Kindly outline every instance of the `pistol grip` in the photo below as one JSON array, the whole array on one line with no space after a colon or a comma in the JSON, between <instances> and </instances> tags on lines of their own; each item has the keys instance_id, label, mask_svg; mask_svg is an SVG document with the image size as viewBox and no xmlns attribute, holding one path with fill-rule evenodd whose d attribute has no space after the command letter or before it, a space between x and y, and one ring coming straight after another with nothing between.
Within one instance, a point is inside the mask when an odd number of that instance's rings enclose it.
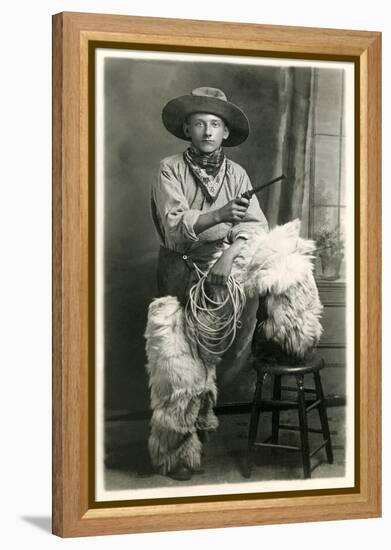
<instances>
[{"instance_id":1,"label":"pistol grip","mask_svg":"<svg viewBox=\"0 0 391 550\"><path fill-rule=\"evenodd\" d=\"M240 195L241 197L242 198L246 198L244 199L250 200L252 196L252 192L251 191L247 191L245 192Z\"/></svg>"}]
</instances>

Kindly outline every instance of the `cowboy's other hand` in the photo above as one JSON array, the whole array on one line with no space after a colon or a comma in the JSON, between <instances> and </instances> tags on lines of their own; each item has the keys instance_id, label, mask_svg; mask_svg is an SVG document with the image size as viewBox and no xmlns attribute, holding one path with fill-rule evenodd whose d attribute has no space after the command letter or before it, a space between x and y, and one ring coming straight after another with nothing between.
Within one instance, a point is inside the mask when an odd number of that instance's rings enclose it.
<instances>
[{"instance_id":1,"label":"cowboy's other hand","mask_svg":"<svg viewBox=\"0 0 391 550\"><path fill-rule=\"evenodd\" d=\"M243 197L237 197L230 201L223 206L218 211L219 218L221 222L232 223L237 222L241 220L245 217L247 210L249 206L249 200Z\"/></svg>"},{"instance_id":2,"label":"cowboy's other hand","mask_svg":"<svg viewBox=\"0 0 391 550\"><path fill-rule=\"evenodd\" d=\"M209 271L207 278L207 283L211 285L223 286L226 285L229 276L231 272L233 260L232 256L229 254L223 254L215 263Z\"/></svg>"}]
</instances>

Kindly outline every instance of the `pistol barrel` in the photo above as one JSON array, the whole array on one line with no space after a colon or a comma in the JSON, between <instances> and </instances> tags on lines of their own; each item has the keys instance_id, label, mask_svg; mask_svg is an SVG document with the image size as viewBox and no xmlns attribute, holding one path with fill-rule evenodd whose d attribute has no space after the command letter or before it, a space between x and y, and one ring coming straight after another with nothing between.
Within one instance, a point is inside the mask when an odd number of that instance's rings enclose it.
<instances>
[{"instance_id":1,"label":"pistol barrel","mask_svg":"<svg viewBox=\"0 0 391 550\"><path fill-rule=\"evenodd\" d=\"M258 193L265 188L279 181L285 180L287 175L283 174L282 175L273 179L266 183L256 187L243 193L241 197L245 198L250 199L253 195Z\"/></svg>"}]
</instances>

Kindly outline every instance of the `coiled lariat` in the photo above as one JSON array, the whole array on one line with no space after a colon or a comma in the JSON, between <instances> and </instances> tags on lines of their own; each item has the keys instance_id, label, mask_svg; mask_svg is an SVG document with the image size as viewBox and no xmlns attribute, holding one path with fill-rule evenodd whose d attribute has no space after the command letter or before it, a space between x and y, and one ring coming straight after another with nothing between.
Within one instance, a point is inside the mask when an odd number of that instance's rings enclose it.
<instances>
[{"instance_id":1,"label":"coiled lariat","mask_svg":"<svg viewBox=\"0 0 391 550\"><path fill-rule=\"evenodd\" d=\"M230 274L226 284L223 288L225 294L221 300L214 299L208 294L206 286L207 275L194 262L194 267L198 276L198 281L190 288L188 300L185 309L185 318L189 336L201 349L212 355L221 355L230 348L236 336L237 330L242 325L240 320L246 301L246 297L242 285Z\"/></svg>"}]
</instances>

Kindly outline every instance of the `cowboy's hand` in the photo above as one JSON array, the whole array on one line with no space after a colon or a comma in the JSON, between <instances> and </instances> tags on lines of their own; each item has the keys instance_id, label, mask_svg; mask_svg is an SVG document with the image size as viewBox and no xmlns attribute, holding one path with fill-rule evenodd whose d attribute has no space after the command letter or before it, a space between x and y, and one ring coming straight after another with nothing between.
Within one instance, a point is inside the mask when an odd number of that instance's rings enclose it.
<instances>
[{"instance_id":1,"label":"cowboy's hand","mask_svg":"<svg viewBox=\"0 0 391 550\"><path fill-rule=\"evenodd\" d=\"M237 197L230 201L218 210L218 214L221 222L232 223L240 221L245 217L247 210L249 206L249 200L245 198L241 197Z\"/></svg>"},{"instance_id":2,"label":"cowboy's hand","mask_svg":"<svg viewBox=\"0 0 391 550\"><path fill-rule=\"evenodd\" d=\"M231 254L223 254L215 263L209 271L207 278L207 283L210 285L222 286L226 285L229 276L231 272L232 267L233 259Z\"/></svg>"}]
</instances>

